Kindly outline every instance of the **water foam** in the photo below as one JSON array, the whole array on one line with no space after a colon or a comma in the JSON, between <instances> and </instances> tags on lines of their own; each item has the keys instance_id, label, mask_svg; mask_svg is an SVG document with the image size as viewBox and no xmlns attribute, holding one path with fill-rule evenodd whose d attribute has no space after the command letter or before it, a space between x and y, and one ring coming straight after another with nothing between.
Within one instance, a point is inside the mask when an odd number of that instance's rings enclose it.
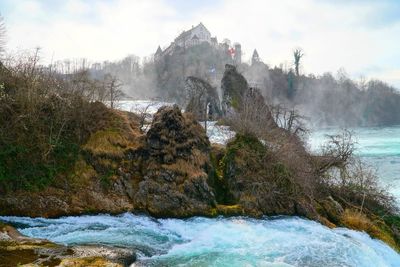
<instances>
[{"instance_id":1,"label":"water foam","mask_svg":"<svg viewBox=\"0 0 400 267\"><path fill-rule=\"evenodd\" d=\"M102 215L93 216L65 217L57 219L52 219L17 217L0 217L1 220L15 224L22 233L29 236L48 239L63 244L101 244L131 248L140 251L137 266L318 266L399 266L400 256L383 242L370 238L367 234L342 228L330 229L315 222L295 217L277 218L253 219L242 217L209 219L198 217L184 220L178 219L161 219L157 220L150 217L126 213L118 216Z\"/></svg>"}]
</instances>

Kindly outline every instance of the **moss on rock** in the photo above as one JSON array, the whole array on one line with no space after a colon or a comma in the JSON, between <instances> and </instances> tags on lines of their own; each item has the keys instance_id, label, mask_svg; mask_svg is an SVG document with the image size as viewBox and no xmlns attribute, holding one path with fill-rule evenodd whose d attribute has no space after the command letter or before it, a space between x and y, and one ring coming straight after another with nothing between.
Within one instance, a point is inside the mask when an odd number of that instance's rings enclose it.
<instances>
[{"instance_id":1,"label":"moss on rock","mask_svg":"<svg viewBox=\"0 0 400 267\"><path fill-rule=\"evenodd\" d=\"M136 209L144 210L157 217L186 217L196 215L204 215L209 216L213 214L212 209L215 205L215 198L213 190L208 183L209 173L212 168L210 157L210 144L204 130L190 114L182 114L178 106L172 107L163 107L155 114L152 125L146 136L146 145L145 150L147 155L143 159L144 165L142 171L143 179L139 184L139 189L135 196Z\"/></svg>"},{"instance_id":2,"label":"moss on rock","mask_svg":"<svg viewBox=\"0 0 400 267\"><path fill-rule=\"evenodd\" d=\"M381 240L395 249L400 253L400 246L393 236L389 229L385 229L385 224L379 221L379 219L373 221L366 215L362 212L350 209L346 209L343 214L340 223L344 226L348 228L366 232L373 237Z\"/></svg>"}]
</instances>

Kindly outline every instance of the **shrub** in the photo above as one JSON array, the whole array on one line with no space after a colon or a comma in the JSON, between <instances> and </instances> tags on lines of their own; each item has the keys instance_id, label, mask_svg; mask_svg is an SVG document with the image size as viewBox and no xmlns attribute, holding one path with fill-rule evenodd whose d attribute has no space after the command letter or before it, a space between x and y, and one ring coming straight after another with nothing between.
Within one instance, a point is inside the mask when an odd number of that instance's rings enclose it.
<instances>
[{"instance_id":1,"label":"shrub","mask_svg":"<svg viewBox=\"0 0 400 267\"><path fill-rule=\"evenodd\" d=\"M359 208L360 210L365 209L375 213L387 212L392 213L396 211L395 201L392 195L384 188L380 186L378 177L373 169L368 166L355 156L355 142L351 132L344 130L344 132L333 136L329 136L328 141L323 148L323 153L324 163L322 167L323 171L322 179L322 186L331 194L335 197L341 200L344 204Z\"/></svg>"},{"instance_id":2,"label":"shrub","mask_svg":"<svg viewBox=\"0 0 400 267\"><path fill-rule=\"evenodd\" d=\"M79 73L68 75L63 75L38 65L38 54L31 55L26 55L8 60L0 69L0 188L0 192L22 189L40 189L52 183L59 174L64 173L71 169L78 158L80 147L89 137L93 133L100 129L110 127L112 123L112 114L106 106L98 102L94 102L97 90L101 89L100 85L86 75Z\"/></svg>"}]
</instances>

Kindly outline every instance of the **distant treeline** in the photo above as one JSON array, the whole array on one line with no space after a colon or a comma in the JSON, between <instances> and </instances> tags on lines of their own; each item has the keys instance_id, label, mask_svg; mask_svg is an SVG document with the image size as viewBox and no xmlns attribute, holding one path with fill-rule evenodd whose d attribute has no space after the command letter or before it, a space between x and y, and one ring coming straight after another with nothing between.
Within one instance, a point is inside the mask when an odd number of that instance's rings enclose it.
<instances>
[{"instance_id":1,"label":"distant treeline","mask_svg":"<svg viewBox=\"0 0 400 267\"><path fill-rule=\"evenodd\" d=\"M394 88L379 80L364 81L357 82L351 79L342 71L338 72L335 78L331 73L326 73L320 76L315 76L311 74L307 76L303 75L296 76L292 70L285 71L281 68L270 68L262 62L250 66L242 65L242 70L247 78L255 80L261 90L270 101L275 104L284 104L292 108L298 109L303 115L309 118L310 123L316 126L340 126L344 127L361 126L372 126L395 125L400 124L400 92Z\"/></svg>"},{"instance_id":2,"label":"distant treeline","mask_svg":"<svg viewBox=\"0 0 400 267\"><path fill-rule=\"evenodd\" d=\"M237 69L245 76L251 87L257 87L262 93L269 103L275 105L279 104L291 109L296 109L309 119L310 124L317 126L341 126L345 127L358 126L400 125L400 92L383 82L376 80L356 82L348 77L343 70L334 76L330 73L326 73L320 76L316 76L312 74L306 75L299 73L295 65L291 68L276 67L272 68L261 61L256 53L250 64L244 63L237 65ZM207 42L196 46L185 49L178 47L172 53L153 58L146 58L141 61L139 57L129 56L119 62L107 62L91 64L90 72L97 78L108 73L117 76L124 86L124 91L133 98L157 98L185 105L185 79L190 76L201 78L215 87L220 88L221 79L225 69L225 64L234 64L230 54L225 49L212 47ZM66 65L64 61L61 65L64 69Z\"/></svg>"}]
</instances>

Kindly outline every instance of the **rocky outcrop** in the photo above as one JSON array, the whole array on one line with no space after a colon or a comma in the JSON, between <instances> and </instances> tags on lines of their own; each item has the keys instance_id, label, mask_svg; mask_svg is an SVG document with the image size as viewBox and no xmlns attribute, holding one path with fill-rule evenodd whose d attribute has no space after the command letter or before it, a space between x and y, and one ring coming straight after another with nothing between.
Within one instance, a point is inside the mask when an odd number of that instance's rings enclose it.
<instances>
[{"instance_id":1,"label":"rocky outcrop","mask_svg":"<svg viewBox=\"0 0 400 267\"><path fill-rule=\"evenodd\" d=\"M138 127L137 118L131 114L114 111L115 115L111 118L115 121L112 128L102 128L91 135L88 140L81 148L81 152L72 169L58 176L51 185L39 191L20 190L6 194L0 195L0 215L21 215L35 217L57 217L65 215L76 215L88 213L120 213L133 210L132 198L134 194L135 179L139 176L135 171L138 167L136 161L128 161L129 152L141 146L141 135Z\"/></svg>"},{"instance_id":2,"label":"rocky outcrop","mask_svg":"<svg viewBox=\"0 0 400 267\"><path fill-rule=\"evenodd\" d=\"M225 66L225 71L221 83L223 97L222 101L224 113L228 113L232 109L238 109L242 103L242 99L249 87L247 82L243 75L238 72L235 66L227 64Z\"/></svg>"},{"instance_id":3,"label":"rocky outcrop","mask_svg":"<svg viewBox=\"0 0 400 267\"><path fill-rule=\"evenodd\" d=\"M39 192L29 192L23 191L17 192L12 195L0 196L0 214L7 215L39 217L57 217L67 215L75 215L91 213L111 213L116 214L131 210L133 206L129 197L127 197L125 192L119 194L115 191L110 189L104 190L96 181L92 182L93 188L89 185L82 188L69 191L62 189L51 187ZM100 187L96 189L96 183Z\"/></svg>"},{"instance_id":4,"label":"rocky outcrop","mask_svg":"<svg viewBox=\"0 0 400 267\"><path fill-rule=\"evenodd\" d=\"M146 166L143 172L143 181L140 182L138 191L135 196L135 204L138 209L146 211L153 215L160 216L186 217L196 215L210 215L210 211L215 205L215 197L212 189L208 184L209 172L211 168L210 159L210 144L203 128L188 114L182 114L178 106L161 108L154 117L152 125L146 136L146 144L145 148L147 155L144 161Z\"/></svg>"},{"instance_id":5,"label":"rocky outcrop","mask_svg":"<svg viewBox=\"0 0 400 267\"><path fill-rule=\"evenodd\" d=\"M220 164L222 168L221 172L223 175L222 180L226 185L227 195L232 196L228 199L229 204L236 204L241 206L244 214L249 214L254 216L283 214L288 215L301 215L310 218L317 218L317 213L314 209L310 199L301 193L299 185L295 182L294 175L288 167L277 160L264 144L259 141L256 137L250 136L238 135L234 140L227 145L226 151L225 155Z\"/></svg>"},{"instance_id":6,"label":"rocky outcrop","mask_svg":"<svg viewBox=\"0 0 400 267\"><path fill-rule=\"evenodd\" d=\"M197 77L190 76L186 78L185 86L187 97L187 103L185 111L193 114L195 118L200 121L209 120L217 120L221 117L222 113L220 107L220 103L218 94L216 88L212 87L209 83Z\"/></svg>"},{"instance_id":7,"label":"rocky outcrop","mask_svg":"<svg viewBox=\"0 0 400 267\"><path fill-rule=\"evenodd\" d=\"M43 239L36 239L23 236L14 228L0 223L0 266L66 266L94 266L115 267L130 266L136 259L136 252L131 250L120 248L114 248L102 246L81 246L69 247L55 244Z\"/></svg>"},{"instance_id":8,"label":"rocky outcrop","mask_svg":"<svg viewBox=\"0 0 400 267\"><path fill-rule=\"evenodd\" d=\"M182 114L179 107L162 107L155 116L150 130L144 135L140 132L136 117L129 114L116 111L118 127L102 129L92 134L88 140L81 148L81 153L72 170L64 176L60 176L52 185L40 191L19 191L0 196L0 215L20 215L36 217L56 217L66 215L75 215L91 213L119 213L127 211L144 211L159 217L169 216L182 217L197 215L211 215L216 203L213 188L209 186L209 178L212 171L212 165L210 159L210 144L204 130L190 114Z\"/></svg>"}]
</instances>

